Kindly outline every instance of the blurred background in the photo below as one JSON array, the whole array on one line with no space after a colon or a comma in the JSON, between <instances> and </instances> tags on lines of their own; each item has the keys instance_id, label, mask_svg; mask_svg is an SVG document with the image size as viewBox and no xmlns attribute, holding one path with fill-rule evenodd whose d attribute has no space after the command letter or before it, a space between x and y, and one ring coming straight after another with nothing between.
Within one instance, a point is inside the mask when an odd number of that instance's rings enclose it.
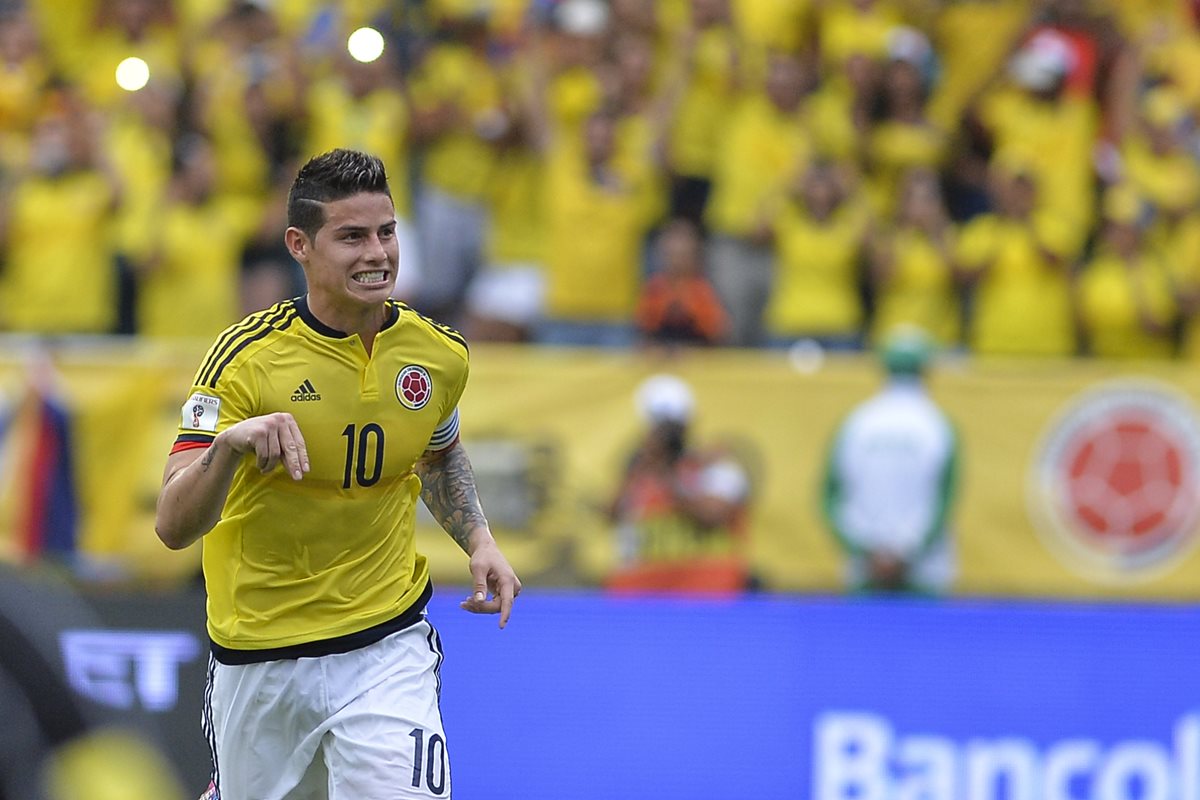
<instances>
[{"instance_id":1,"label":"blurred background","mask_svg":"<svg viewBox=\"0 0 1200 800\"><path fill-rule=\"evenodd\" d=\"M35 765L85 728L128 725L194 795L207 783L207 750L199 728L206 650L198 548L170 553L153 534L154 501L191 375L214 336L243 315L303 291L302 276L282 245L287 188L304 159L337 146L368 150L386 161L402 236L397 299L464 332L473 349L462 427L492 526L527 588L504 634L455 610L466 559L427 517L418 532L440 590L431 611L447 646L445 709L460 796L1025 800L1200 800L1200 551L1200 374L1200 7L1190 0L2 0L0 4L0 562L0 610L35 660L0 661L0 705L15 720L0 751L0 798L60 796ZM46 727L46 696L76 701L80 724L66 733Z\"/></svg>"}]
</instances>

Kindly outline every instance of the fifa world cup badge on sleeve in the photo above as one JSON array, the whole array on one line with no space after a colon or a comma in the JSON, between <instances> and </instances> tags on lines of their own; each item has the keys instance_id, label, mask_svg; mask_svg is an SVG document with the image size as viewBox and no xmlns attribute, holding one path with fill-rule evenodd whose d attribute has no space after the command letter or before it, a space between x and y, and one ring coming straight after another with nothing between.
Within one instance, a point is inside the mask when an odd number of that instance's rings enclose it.
<instances>
[{"instance_id":1,"label":"fifa world cup badge on sleeve","mask_svg":"<svg viewBox=\"0 0 1200 800\"><path fill-rule=\"evenodd\" d=\"M181 411L183 429L216 433L221 402L219 398L196 392L184 404Z\"/></svg>"}]
</instances>

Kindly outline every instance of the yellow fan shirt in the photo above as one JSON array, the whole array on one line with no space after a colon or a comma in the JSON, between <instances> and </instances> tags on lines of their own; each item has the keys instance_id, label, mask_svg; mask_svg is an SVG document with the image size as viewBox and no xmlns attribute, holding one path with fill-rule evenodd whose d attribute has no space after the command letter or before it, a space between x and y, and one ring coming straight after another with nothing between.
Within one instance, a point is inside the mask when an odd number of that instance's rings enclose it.
<instances>
[{"instance_id":1,"label":"yellow fan shirt","mask_svg":"<svg viewBox=\"0 0 1200 800\"><path fill-rule=\"evenodd\" d=\"M669 150L672 167L678 174L694 177L710 177L730 104L737 95L735 70L736 33L728 26L713 26L700 31L693 59L692 72L674 115L669 137Z\"/></svg>"},{"instance_id":2,"label":"yellow fan shirt","mask_svg":"<svg viewBox=\"0 0 1200 800\"><path fill-rule=\"evenodd\" d=\"M546 316L560 320L606 322L631 321L640 286L641 270L641 248L647 225L641 193L637 187L620 178L615 185L599 185L591 178L578 147L564 142L549 158L547 181L547 298Z\"/></svg>"},{"instance_id":3,"label":"yellow fan shirt","mask_svg":"<svg viewBox=\"0 0 1200 800\"><path fill-rule=\"evenodd\" d=\"M1176 305L1168 276L1162 264L1156 259L1147 255L1139 256L1136 269L1131 271L1121 258L1112 253L1103 253L1086 265L1079 279L1078 292L1079 312L1093 355L1111 358L1170 358L1174 353L1174 344L1170 329L1176 313ZM1139 320L1143 311L1167 329L1161 333L1148 332Z\"/></svg>"},{"instance_id":4,"label":"yellow fan shirt","mask_svg":"<svg viewBox=\"0 0 1200 800\"><path fill-rule=\"evenodd\" d=\"M211 339L240 316L240 272L243 249L254 226L254 217L245 215L243 204L227 198L215 197L198 205L176 203L160 208L156 246L159 256L153 269L141 279L137 299L137 332L145 337ZM196 258L196 237L203 235L204 257Z\"/></svg>"},{"instance_id":5,"label":"yellow fan shirt","mask_svg":"<svg viewBox=\"0 0 1200 800\"><path fill-rule=\"evenodd\" d=\"M1043 246L1065 258L1071 255L1070 245L1073 235L1070 227L1048 215L1042 215L1033 225L989 214L974 218L964 226L956 251L958 262L966 269L987 269L977 285L968 341L973 351L982 355L1073 355L1075 343L1070 290L1066 265L1050 263L1042 251Z\"/></svg>"},{"instance_id":6,"label":"yellow fan shirt","mask_svg":"<svg viewBox=\"0 0 1200 800\"><path fill-rule=\"evenodd\" d=\"M777 206L790 185L811 157L813 147L803 106L790 113L783 112L760 93L746 97L734 109L725 134L718 144L712 191L706 213L708 223L713 231L734 236L747 236L755 232L761 222L765 222L768 209Z\"/></svg>"},{"instance_id":7,"label":"yellow fan shirt","mask_svg":"<svg viewBox=\"0 0 1200 800\"><path fill-rule=\"evenodd\" d=\"M939 248L924 232L907 228L898 230L893 236L891 245L893 264L889 278L877 288L875 316L872 327L872 339L878 341L890 331L901 325L915 325L933 336L940 344L949 346L958 343L960 330L958 297L953 282L950 264Z\"/></svg>"},{"instance_id":8,"label":"yellow fan shirt","mask_svg":"<svg viewBox=\"0 0 1200 800\"><path fill-rule=\"evenodd\" d=\"M863 311L858 287L861 243L867 219L863 209L852 200L846 202L827 220L817 221L794 203L785 206L776 223L776 282L766 312L768 328L772 333L783 336L813 335L848 336L857 334L862 323Z\"/></svg>"},{"instance_id":9,"label":"yellow fan shirt","mask_svg":"<svg viewBox=\"0 0 1200 800\"><path fill-rule=\"evenodd\" d=\"M12 194L5 268L0 274L0 324L9 330L43 333L109 333L115 324L116 290L115 254L111 245L114 191L108 180L98 172L83 170L69 173L58 178L36 177L23 180Z\"/></svg>"},{"instance_id":10,"label":"yellow fan shirt","mask_svg":"<svg viewBox=\"0 0 1200 800\"><path fill-rule=\"evenodd\" d=\"M476 134L477 127L488 123L488 117L499 111L501 104L500 79L487 61L468 47L454 44L439 44L432 49L413 80L412 89L414 101L418 108L435 108L445 103L452 104L465 116L461 124L441 135L427 146L424 153L423 176L428 183L461 200L480 201L485 197L494 164L494 148Z\"/></svg>"}]
</instances>

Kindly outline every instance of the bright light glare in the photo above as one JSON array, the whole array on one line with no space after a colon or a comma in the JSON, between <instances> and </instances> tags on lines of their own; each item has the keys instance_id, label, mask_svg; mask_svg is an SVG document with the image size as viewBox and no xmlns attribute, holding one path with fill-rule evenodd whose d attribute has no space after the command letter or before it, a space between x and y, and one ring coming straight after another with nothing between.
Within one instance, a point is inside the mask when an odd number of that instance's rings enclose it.
<instances>
[{"instance_id":1,"label":"bright light glare","mask_svg":"<svg viewBox=\"0 0 1200 800\"><path fill-rule=\"evenodd\" d=\"M372 62L379 58L384 49L385 43L382 33L370 27L363 27L354 31L349 37L347 43L347 48L351 56L356 60L363 63Z\"/></svg>"},{"instance_id":2,"label":"bright light glare","mask_svg":"<svg viewBox=\"0 0 1200 800\"><path fill-rule=\"evenodd\" d=\"M120 62L116 69L115 76L117 84L123 89L130 92L135 92L146 86L150 77L149 67L143 59L136 57L129 57Z\"/></svg>"}]
</instances>

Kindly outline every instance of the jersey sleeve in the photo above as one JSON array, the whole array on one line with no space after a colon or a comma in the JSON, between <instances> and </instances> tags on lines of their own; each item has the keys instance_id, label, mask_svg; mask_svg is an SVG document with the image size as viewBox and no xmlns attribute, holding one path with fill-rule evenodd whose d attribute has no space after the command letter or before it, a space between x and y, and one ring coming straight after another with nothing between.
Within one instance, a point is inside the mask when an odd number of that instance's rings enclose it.
<instances>
[{"instance_id":1,"label":"jersey sleeve","mask_svg":"<svg viewBox=\"0 0 1200 800\"><path fill-rule=\"evenodd\" d=\"M456 407L448 418L440 423L433 433L427 446L427 451L439 451L447 449L455 444L459 437L459 412Z\"/></svg>"},{"instance_id":2,"label":"jersey sleeve","mask_svg":"<svg viewBox=\"0 0 1200 800\"><path fill-rule=\"evenodd\" d=\"M254 404L252 391L244 377L245 370L239 370L226 376L214 386L202 383L203 364L196 376L181 409L180 423L175 441L171 449L172 454L185 450L210 446L218 433L253 415Z\"/></svg>"},{"instance_id":3,"label":"jersey sleeve","mask_svg":"<svg viewBox=\"0 0 1200 800\"><path fill-rule=\"evenodd\" d=\"M464 345L462 352L463 356L461 372L458 380L447 394L443 406L443 416L433 433L427 446L427 451L439 451L448 449L458 442L459 436L460 415L458 408L458 404L464 392L469 373L469 359L468 352Z\"/></svg>"}]
</instances>

